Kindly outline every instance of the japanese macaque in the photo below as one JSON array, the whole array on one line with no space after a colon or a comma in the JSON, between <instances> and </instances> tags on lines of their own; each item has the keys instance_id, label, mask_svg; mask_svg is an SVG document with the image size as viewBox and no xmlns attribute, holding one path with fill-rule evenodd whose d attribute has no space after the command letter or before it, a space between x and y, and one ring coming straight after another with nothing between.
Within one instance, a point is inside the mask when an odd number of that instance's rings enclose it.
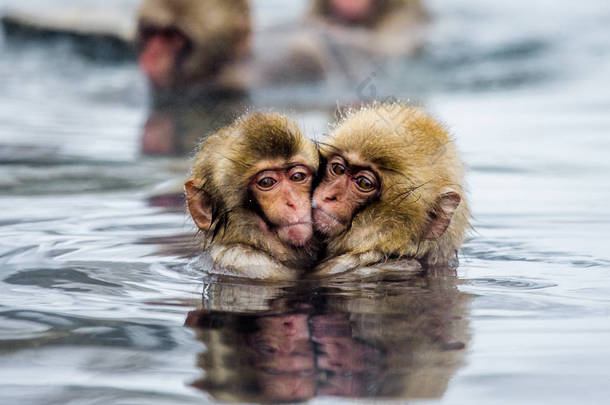
<instances>
[{"instance_id":1,"label":"japanese macaque","mask_svg":"<svg viewBox=\"0 0 610 405\"><path fill-rule=\"evenodd\" d=\"M311 14L313 19L325 23L332 38L345 46L351 46L369 51L375 54L385 56L403 55L412 52L418 45L418 34L414 29L418 28L426 18L425 11L420 0L314 0Z\"/></svg>"},{"instance_id":2,"label":"japanese macaque","mask_svg":"<svg viewBox=\"0 0 610 405\"><path fill-rule=\"evenodd\" d=\"M313 5L312 14L319 18L325 18L334 22L349 25L358 25L374 29L379 29L385 25L399 14L407 14L414 17L426 15L420 0L314 0Z\"/></svg>"},{"instance_id":3,"label":"japanese macaque","mask_svg":"<svg viewBox=\"0 0 610 405\"><path fill-rule=\"evenodd\" d=\"M241 90L239 80L240 75L233 70L241 59L249 53L250 19L249 0L145 0L140 9L137 36L138 62L155 89L182 89L195 83L202 83Z\"/></svg>"},{"instance_id":4,"label":"japanese macaque","mask_svg":"<svg viewBox=\"0 0 610 405\"><path fill-rule=\"evenodd\" d=\"M191 175L185 184L186 195L189 211L197 227L204 233L206 246L213 261L213 269L240 276L272 280L295 279L303 269L310 267L315 256L315 243L312 238L311 199L313 174L318 170L318 153L314 144L304 137L295 123L278 114L255 113L246 116L212 135L203 143L194 163Z\"/></svg>"},{"instance_id":5,"label":"japanese macaque","mask_svg":"<svg viewBox=\"0 0 610 405\"><path fill-rule=\"evenodd\" d=\"M276 68L273 76L283 81L296 80L326 80L335 81L339 78L346 78L350 82L358 81L387 64L400 63L405 57L413 54L422 44L421 28L426 18L420 0L313 0L310 14L301 23L277 29L272 39L265 39L261 47L255 40L255 54L264 56L267 60L274 59ZM274 42L274 48L267 47L270 42Z\"/></svg>"},{"instance_id":6,"label":"japanese macaque","mask_svg":"<svg viewBox=\"0 0 610 405\"><path fill-rule=\"evenodd\" d=\"M328 142L321 144L321 180L313 195L313 215L315 228L326 240L327 245L323 260L317 267L316 275L328 275L393 259L415 259L414 264L443 265L456 259L456 252L462 243L469 224L469 210L464 195L464 169L454 144L444 127L436 120L422 111L399 103L374 105L348 114L331 133Z\"/></svg>"}]
</instances>

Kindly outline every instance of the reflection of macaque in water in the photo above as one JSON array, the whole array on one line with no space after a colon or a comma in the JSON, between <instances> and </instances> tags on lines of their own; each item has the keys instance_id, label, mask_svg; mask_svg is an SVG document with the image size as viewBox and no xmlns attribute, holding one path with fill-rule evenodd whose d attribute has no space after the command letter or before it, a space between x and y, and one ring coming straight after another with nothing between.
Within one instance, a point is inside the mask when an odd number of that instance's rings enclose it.
<instances>
[{"instance_id":1,"label":"reflection of macaque in water","mask_svg":"<svg viewBox=\"0 0 610 405\"><path fill-rule=\"evenodd\" d=\"M449 380L461 364L469 337L466 321L468 297L457 289L455 275L450 269L440 269L434 274L411 276L409 280L378 284L381 296L339 297L328 302L326 319L313 319L313 340L320 343L318 361L320 368L329 372L327 382L319 390L319 394L353 397L378 397L412 399L441 398L446 389ZM332 288L327 292L335 296L336 292Z\"/></svg>"},{"instance_id":2,"label":"reflection of macaque in water","mask_svg":"<svg viewBox=\"0 0 610 405\"><path fill-rule=\"evenodd\" d=\"M256 324L259 329L247 337L247 344L248 350L251 354L250 360L253 368L258 371L257 378L263 396L280 400L294 400L311 398L315 393L316 383L315 376L316 372L313 346L309 334L308 315L299 313L273 316L264 316L257 319Z\"/></svg>"},{"instance_id":3,"label":"reflection of macaque in water","mask_svg":"<svg viewBox=\"0 0 610 405\"><path fill-rule=\"evenodd\" d=\"M469 337L467 326L468 296L457 289L455 273L450 269L437 268L435 272L406 277L404 272L382 273L370 285L376 288L364 291L360 281L354 285L345 280L339 284L278 286L268 285L241 285L227 279L205 284L202 308L189 313L185 324L195 329L197 337L208 349L197 358L205 376L192 384L208 393L215 399L227 402L267 402L307 400L317 395L352 398L421 399L442 398L449 382L461 364Z\"/></svg>"},{"instance_id":4,"label":"reflection of macaque in water","mask_svg":"<svg viewBox=\"0 0 610 405\"><path fill-rule=\"evenodd\" d=\"M141 152L146 155L159 156L189 156L203 140L219 129L229 124L243 114L247 100L246 96L225 94L217 95L209 94L199 94L197 98L193 99L174 100L170 102L158 102L153 104L149 117L143 127L141 142Z\"/></svg>"},{"instance_id":5,"label":"reflection of macaque in water","mask_svg":"<svg viewBox=\"0 0 610 405\"><path fill-rule=\"evenodd\" d=\"M313 340L317 344L318 352L317 361L318 367L328 373L327 379L318 392L322 395L326 395L350 397L359 397L372 395L366 390L372 385L368 382L383 379L383 371L386 366L386 354L384 348L371 345L365 341L353 338L352 334L353 330L349 320L349 315L342 313L335 314L319 315L312 317Z\"/></svg>"},{"instance_id":6,"label":"reflection of macaque in water","mask_svg":"<svg viewBox=\"0 0 610 405\"><path fill-rule=\"evenodd\" d=\"M210 284L206 286L211 302L204 302L204 306L226 308L229 301L235 312L200 310L190 312L185 324L196 329L198 338L209 348L199 359L199 364L205 371L207 377L192 384L210 393L215 399L226 401L272 402L303 401L313 397L317 386L314 347L310 336L307 310L298 305L281 305L282 298L268 304L280 307L272 310L269 306L259 307L259 314L249 314L240 311L252 312L251 302L252 296L275 296L278 289L271 287ZM244 304L240 304L239 299L245 300ZM225 299L219 295L229 295Z\"/></svg>"}]
</instances>

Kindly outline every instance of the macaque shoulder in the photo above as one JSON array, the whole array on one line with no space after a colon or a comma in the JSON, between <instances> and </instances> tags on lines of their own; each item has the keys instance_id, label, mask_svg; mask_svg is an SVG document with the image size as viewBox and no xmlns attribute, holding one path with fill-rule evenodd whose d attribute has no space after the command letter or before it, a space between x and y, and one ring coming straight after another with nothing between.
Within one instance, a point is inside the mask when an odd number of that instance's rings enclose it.
<instances>
[{"instance_id":1,"label":"macaque shoulder","mask_svg":"<svg viewBox=\"0 0 610 405\"><path fill-rule=\"evenodd\" d=\"M301 272L293 268L288 267L284 265L265 252L246 245L236 244L230 244L226 245L214 245L209 249L209 253L213 261L212 272L241 277L247 274L248 278L272 281L295 280L300 276Z\"/></svg>"}]
</instances>

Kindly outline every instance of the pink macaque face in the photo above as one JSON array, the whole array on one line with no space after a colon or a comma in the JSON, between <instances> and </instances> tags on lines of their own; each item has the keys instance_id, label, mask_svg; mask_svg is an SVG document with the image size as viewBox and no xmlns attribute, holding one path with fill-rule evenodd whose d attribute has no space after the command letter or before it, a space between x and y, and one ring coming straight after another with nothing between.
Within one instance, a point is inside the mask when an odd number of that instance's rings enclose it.
<instances>
[{"instance_id":1,"label":"pink macaque face","mask_svg":"<svg viewBox=\"0 0 610 405\"><path fill-rule=\"evenodd\" d=\"M335 14L343 19L353 21L365 20L372 10L375 2L374 0L330 0L330 4L331 8Z\"/></svg>"}]
</instances>

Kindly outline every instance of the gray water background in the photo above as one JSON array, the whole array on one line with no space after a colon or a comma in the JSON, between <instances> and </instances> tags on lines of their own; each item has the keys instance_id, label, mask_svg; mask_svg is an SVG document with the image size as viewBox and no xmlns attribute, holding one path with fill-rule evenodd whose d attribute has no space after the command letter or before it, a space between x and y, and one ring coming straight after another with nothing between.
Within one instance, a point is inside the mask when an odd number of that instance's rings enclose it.
<instances>
[{"instance_id":1,"label":"gray water background","mask_svg":"<svg viewBox=\"0 0 610 405\"><path fill-rule=\"evenodd\" d=\"M463 366L455 373L443 397L432 401L449 404L506 403L603 404L610 396L610 212L610 3L602 0L493 2L480 0L430 1L433 18L425 51L417 60L372 78L378 98L395 97L422 103L449 126L469 167L468 182L476 230L461 252L460 291L473 295L469 316L470 340ZM170 249L183 241L172 237L194 231L186 215L150 205L147 198L159 184L174 177L182 162L144 157L139 154L139 137L147 112L147 87L134 64L104 64L77 56L66 44L13 46L3 41L0 53L0 404L206 403L208 396L188 385L203 373L196 365L196 354L206 349L183 324L187 312L201 301L203 274ZM333 93L321 87L301 88L290 97L282 90L261 91L255 98L274 104L283 98L327 102L354 98L363 79L352 83L341 82ZM266 25L281 17L299 15L303 5L277 0L257 3L257 20ZM317 137L326 131L327 117L313 110L293 113L305 130ZM70 2L19 2L18 7L58 7ZM17 6L16 2L2 1L0 6ZM332 404L337 399L317 399Z\"/></svg>"}]
</instances>

